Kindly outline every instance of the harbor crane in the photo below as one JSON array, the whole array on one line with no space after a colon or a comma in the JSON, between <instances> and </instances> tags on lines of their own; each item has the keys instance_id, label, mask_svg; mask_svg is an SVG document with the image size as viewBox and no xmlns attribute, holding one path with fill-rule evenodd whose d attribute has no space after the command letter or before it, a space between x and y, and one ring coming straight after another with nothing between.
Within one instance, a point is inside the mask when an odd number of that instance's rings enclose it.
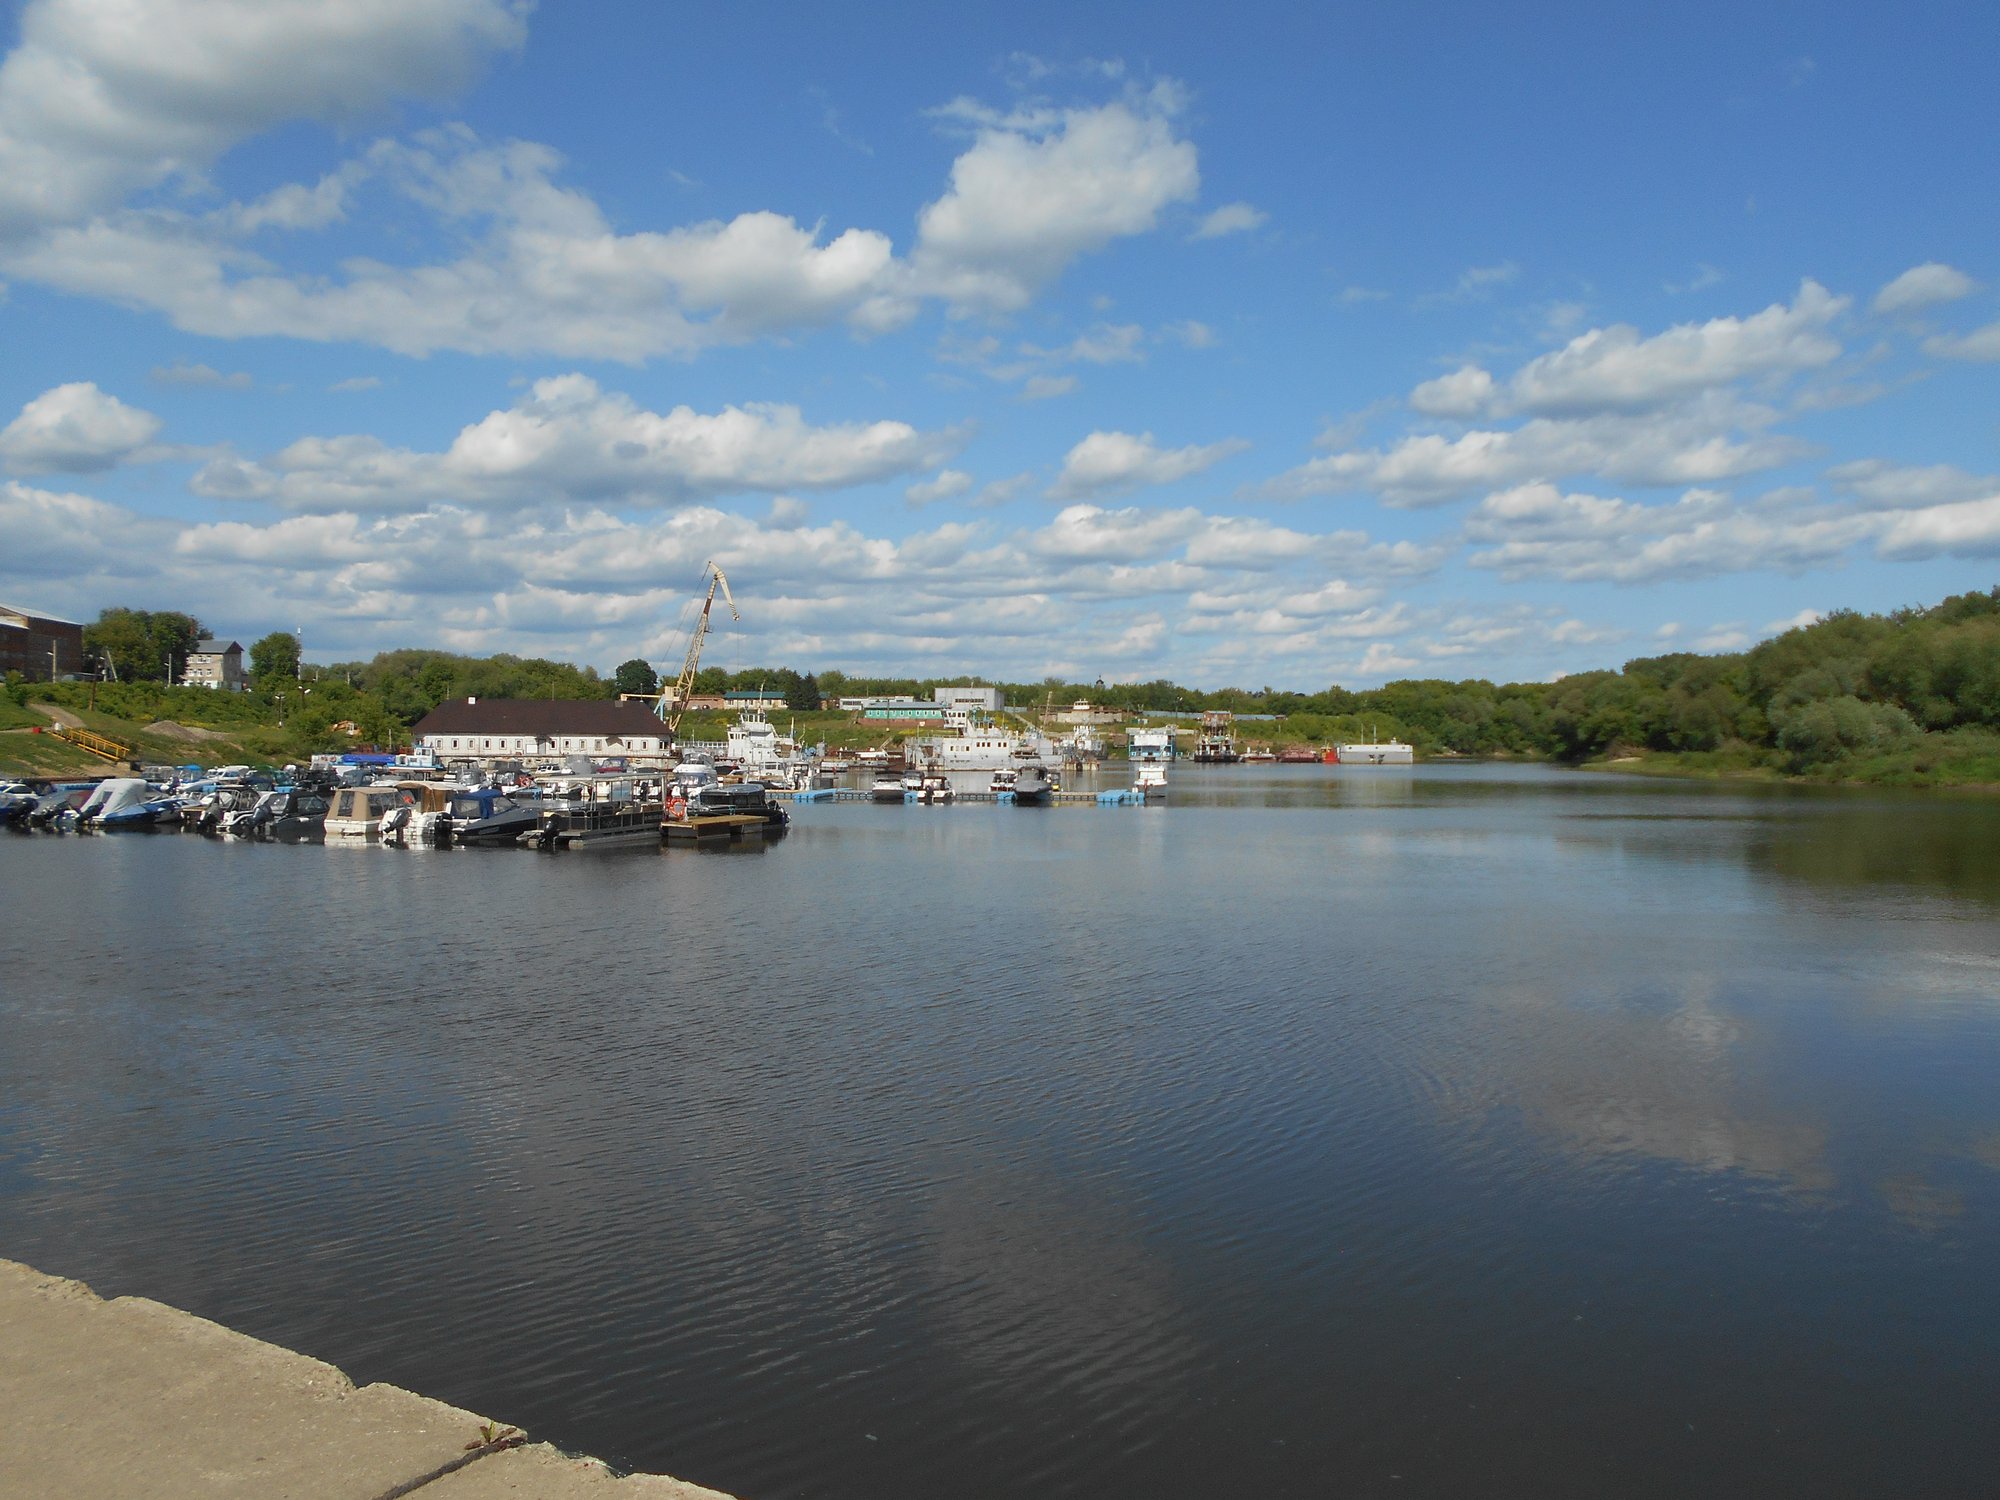
<instances>
[{"instance_id":1,"label":"harbor crane","mask_svg":"<svg viewBox=\"0 0 2000 1500\"><path fill-rule=\"evenodd\" d=\"M706 594L691 630L691 636L685 660L675 684L663 688L655 707L656 716L666 723L670 736L678 739L678 726L690 698L701 652L709 626L713 603L719 587L734 620L741 620L740 612L735 604L726 577L720 567L711 561L706 568L708 578Z\"/></svg>"}]
</instances>

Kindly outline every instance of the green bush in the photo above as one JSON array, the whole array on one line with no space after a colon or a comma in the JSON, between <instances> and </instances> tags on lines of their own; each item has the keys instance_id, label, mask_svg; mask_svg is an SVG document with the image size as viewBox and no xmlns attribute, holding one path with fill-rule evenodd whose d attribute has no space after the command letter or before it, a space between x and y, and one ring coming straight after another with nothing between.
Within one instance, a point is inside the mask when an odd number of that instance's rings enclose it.
<instances>
[{"instance_id":1,"label":"green bush","mask_svg":"<svg viewBox=\"0 0 2000 1500\"><path fill-rule=\"evenodd\" d=\"M1822 765L1856 753L1873 753L1917 738L1921 733L1906 711L1892 704L1866 703L1850 694L1814 700L1774 714L1778 746L1789 753L1798 770Z\"/></svg>"}]
</instances>

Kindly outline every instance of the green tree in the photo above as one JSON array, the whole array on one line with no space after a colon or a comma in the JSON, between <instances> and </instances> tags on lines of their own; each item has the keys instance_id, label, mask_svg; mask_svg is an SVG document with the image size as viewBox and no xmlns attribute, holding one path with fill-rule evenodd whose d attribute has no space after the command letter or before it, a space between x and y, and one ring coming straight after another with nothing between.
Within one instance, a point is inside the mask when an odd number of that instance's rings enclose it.
<instances>
[{"instance_id":1,"label":"green tree","mask_svg":"<svg viewBox=\"0 0 2000 1500\"><path fill-rule=\"evenodd\" d=\"M787 705L795 711L808 712L817 711L820 704L820 691L818 681L812 673L806 673L787 684Z\"/></svg>"},{"instance_id":2,"label":"green tree","mask_svg":"<svg viewBox=\"0 0 2000 1500\"><path fill-rule=\"evenodd\" d=\"M657 673L645 659L634 658L619 664L614 675L614 684L619 694L657 694L659 684Z\"/></svg>"},{"instance_id":3,"label":"green tree","mask_svg":"<svg viewBox=\"0 0 2000 1500\"><path fill-rule=\"evenodd\" d=\"M150 644L161 664L158 680L165 682L177 679L184 671L190 653L203 635L202 627L195 617L179 611L160 611L150 614L148 622Z\"/></svg>"},{"instance_id":4,"label":"green tree","mask_svg":"<svg viewBox=\"0 0 2000 1500\"><path fill-rule=\"evenodd\" d=\"M261 685L273 685L281 680L296 678L300 664L301 644L296 636L288 632L275 631L254 642L250 650L252 676Z\"/></svg>"},{"instance_id":5,"label":"green tree","mask_svg":"<svg viewBox=\"0 0 2000 1500\"><path fill-rule=\"evenodd\" d=\"M125 607L110 607L101 611L98 620L83 627L85 653L123 682L167 682L170 668L177 676L184 668L190 650L203 634L196 618L179 611L146 612Z\"/></svg>"}]
</instances>

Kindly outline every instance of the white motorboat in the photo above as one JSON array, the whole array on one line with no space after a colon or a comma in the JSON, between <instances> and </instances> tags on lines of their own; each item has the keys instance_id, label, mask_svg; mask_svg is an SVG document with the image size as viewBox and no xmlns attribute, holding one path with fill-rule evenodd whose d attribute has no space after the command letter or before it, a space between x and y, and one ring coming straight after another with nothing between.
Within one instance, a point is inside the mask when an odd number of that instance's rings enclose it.
<instances>
[{"instance_id":1,"label":"white motorboat","mask_svg":"<svg viewBox=\"0 0 2000 1500\"><path fill-rule=\"evenodd\" d=\"M879 802L901 802L907 799L902 777L885 772L875 777L871 786L871 795L873 800Z\"/></svg>"},{"instance_id":2,"label":"white motorboat","mask_svg":"<svg viewBox=\"0 0 2000 1500\"><path fill-rule=\"evenodd\" d=\"M995 773L989 789L996 794L1007 793L1018 803L1034 803L1044 801L1055 788L1046 768L1039 761L1023 760Z\"/></svg>"},{"instance_id":3,"label":"white motorboat","mask_svg":"<svg viewBox=\"0 0 2000 1500\"><path fill-rule=\"evenodd\" d=\"M174 799L166 797L141 778L109 778L100 784L79 810L82 825L104 829L127 828L148 828L179 822L181 805Z\"/></svg>"},{"instance_id":4,"label":"white motorboat","mask_svg":"<svg viewBox=\"0 0 2000 1500\"><path fill-rule=\"evenodd\" d=\"M1134 771L1133 788L1149 801L1164 799L1167 793L1167 766L1161 762L1146 762L1138 765Z\"/></svg>"}]
</instances>

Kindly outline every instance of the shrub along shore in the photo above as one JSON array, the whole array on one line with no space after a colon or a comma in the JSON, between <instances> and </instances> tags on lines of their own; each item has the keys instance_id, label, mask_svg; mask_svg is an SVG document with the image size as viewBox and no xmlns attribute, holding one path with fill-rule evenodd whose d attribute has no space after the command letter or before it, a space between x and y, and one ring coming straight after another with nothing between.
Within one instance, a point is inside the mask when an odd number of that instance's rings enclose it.
<instances>
[{"instance_id":1,"label":"shrub along shore","mask_svg":"<svg viewBox=\"0 0 2000 1500\"><path fill-rule=\"evenodd\" d=\"M1136 723L1216 708L1259 718L1238 723L1240 737L1276 748L1401 737L1422 755L1534 759L1660 774L1923 786L2000 786L2000 587L1878 616L1844 610L1735 654L1669 653L1539 684L1412 678L1369 690L1190 689L1166 680L1106 685L1065 682L995 683L1024 714L1082 699L1134 714ZM95 729L137 743L146 758L175 763L280 762L334 749L407 746L410 726L440 702L458 697L601 698L657 686L651 665L630 660L608 678L585 666L507 655L480 658L413 649L382 653L370 661L302 666L287 635L257 642L251 691L225 694L148 680L141 647L126 649L122 682L47 684L10 679L0 703L0 773L81 770L89 757L27 731L53 704ZM872 745L914 730L820 710L822 700L865 694L929 695L932 688L967 679L892 679L758 668L700 673L697 692L761 689L785 693L800 740L844 749ZM688 714L683 737L721 739L723 716ZM107 610L104 617L128 623L137 611Z\"/></svg>"}]
</instances>

